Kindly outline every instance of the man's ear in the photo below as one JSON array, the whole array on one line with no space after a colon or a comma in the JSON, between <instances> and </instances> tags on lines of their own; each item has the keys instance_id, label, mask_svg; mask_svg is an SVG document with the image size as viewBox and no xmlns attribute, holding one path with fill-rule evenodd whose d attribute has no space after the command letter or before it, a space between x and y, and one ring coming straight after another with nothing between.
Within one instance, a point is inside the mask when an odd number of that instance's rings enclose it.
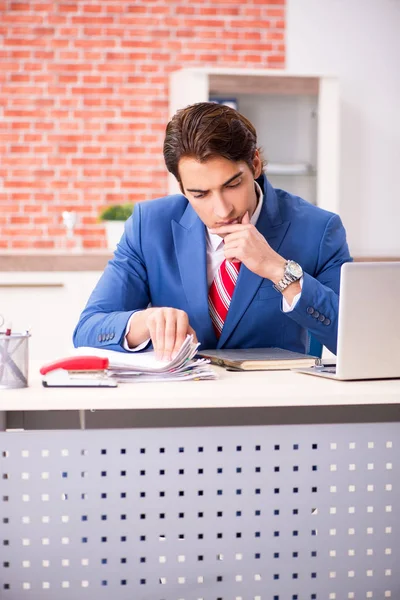
<instances>
[{"instance_id":1,"label":"man's ear","mask_svg":"<svg viewBox=\"0 0 400 600\"><path fill-rule=\"evenodd\" d=\"M254 179L256 179L261 175L262 171L262 163L259 152L257 149L254 154L253 161L253 167Z\"/></svg>"}]
</instances>

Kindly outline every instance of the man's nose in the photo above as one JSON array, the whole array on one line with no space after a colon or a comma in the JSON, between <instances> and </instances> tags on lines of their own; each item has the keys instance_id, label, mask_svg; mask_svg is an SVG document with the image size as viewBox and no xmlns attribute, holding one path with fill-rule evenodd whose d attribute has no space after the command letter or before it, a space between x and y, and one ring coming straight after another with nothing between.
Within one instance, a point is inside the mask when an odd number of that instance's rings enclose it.
<instances>
[{"instance_id":1,"label":"man's nose","mask_svg":"<svg viewBox=\"0 0 400 600\"><path fill-rule=\"evenodd\" d=\"M223 219L227 218L232 212L232 208L233 208L231 203L224 199L223 195L216 193L213 199L213 210L215 215L220 218Z\"/></svg>"}]
</instances>

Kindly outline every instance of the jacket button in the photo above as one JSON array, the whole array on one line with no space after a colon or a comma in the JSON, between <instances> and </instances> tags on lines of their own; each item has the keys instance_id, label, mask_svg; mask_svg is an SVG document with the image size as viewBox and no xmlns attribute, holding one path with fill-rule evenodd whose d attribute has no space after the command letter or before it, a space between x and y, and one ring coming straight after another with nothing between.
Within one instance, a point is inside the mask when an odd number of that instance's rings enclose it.
<instances>
[{"instance_id":1,"label":"jacket button","mask_svg":"<svg viewBox=\"0 0 400 600\"><path fill-rule=\"evenodd\" d=\"M98 341L101 342L102 340L102 336L100 333L98 336Z\"/></svg>"},{"instance_id":2,"label":"jacket button","mask_svg":"<svg viewBox=\"0 0 400 600\"><path fill-rule=\"evenodd\" d=\"M314 308L310 306L308 308L307 306L307 310L306 308L308 314L311 315L314 313Z\"/></svg>"},{"instance_id":3,"label":"jacket button","mask_svg":"<svg viewBox=\"0 0 400 600\"><path fill-rule=\"evenodd\" d=\"M331 320L329 318L325 318L323 322L323 324L327 326L331 324Z\"/></svg>"},{"instance_id":4,"label":"jacket button","mask_svg":"<svg viewBox=\"0 0 400 600\"><path fill-rule=\"evenodd\" d=\"M315 310L313 314L313 318L318 319L318 318L320 315L319 311Z\"/></svg>"},{"instance_id":5,"label":"jacket button","mask_svg":"<svg viewBox=\"0 0 400 600\"><path fill-rule=\"evenodd\" d=\"M105 336L105 340L108 341L109 341L110 337L110 335L108 332Z\"/></svg>"},{"instance_id":6,"label":"jacket button","mask_svg":"<svg viewBox=\"0 0 400 600\"><path fill-rule=\"evenodd\" d=\"M324 322L325 318L325 315L320 314L318 318L318 319L321 323Z\"/></svg>"},{"instance_id":7,"label":"jacket button","mask_svg":"<svg viewBox=\"0 0 400 600\"><path fill-rule=\"evenodd\" d=\"M115 335L114 331L110 336L110 339L113 339Z\"/></svg>"}]
</instances>

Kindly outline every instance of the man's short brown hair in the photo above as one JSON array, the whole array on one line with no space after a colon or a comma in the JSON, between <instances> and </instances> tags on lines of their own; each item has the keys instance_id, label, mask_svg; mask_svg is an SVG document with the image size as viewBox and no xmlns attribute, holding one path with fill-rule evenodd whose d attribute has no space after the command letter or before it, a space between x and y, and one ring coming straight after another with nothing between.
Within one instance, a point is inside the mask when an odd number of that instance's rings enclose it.
<instances>
[{"instance_id":1,"label":"man's short brown hair","mask_svg":"<svg viewBox=\"0 0 400 600\"><path fill-rule=\"evenodd\" d=\"M166 127L166 132L163 150L166 167L176 178L180 182L178 166L180 159L184 157L194 158L200 162L205 162L211 158L219 156L235 162L244 161L253 172L253 161L257 145L257 136L255 128L248 119L235 110L225 105L211 102L201 102L189 106L183 109L178 110Z\"/></svg>"}]
</instances>

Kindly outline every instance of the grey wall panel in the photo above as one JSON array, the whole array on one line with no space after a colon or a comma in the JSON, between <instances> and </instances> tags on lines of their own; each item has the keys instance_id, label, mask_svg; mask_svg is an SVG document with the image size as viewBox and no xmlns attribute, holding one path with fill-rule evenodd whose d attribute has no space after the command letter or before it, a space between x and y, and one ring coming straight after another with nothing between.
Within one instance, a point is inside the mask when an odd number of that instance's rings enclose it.
<instances>
[{"instance_id":1,"label":"grey wall panel","mask_svg":"<svg viewBox=\"0 0 400 600\"><path fill-rule=\"evenodd\" d=\"M328 600L400 598L400 566L399 423L374 424L217 427L75 431L38 431L0 434L0 598L7 600L76 600L111 597L117 600Z\"/></svg>"}]
</instances>

